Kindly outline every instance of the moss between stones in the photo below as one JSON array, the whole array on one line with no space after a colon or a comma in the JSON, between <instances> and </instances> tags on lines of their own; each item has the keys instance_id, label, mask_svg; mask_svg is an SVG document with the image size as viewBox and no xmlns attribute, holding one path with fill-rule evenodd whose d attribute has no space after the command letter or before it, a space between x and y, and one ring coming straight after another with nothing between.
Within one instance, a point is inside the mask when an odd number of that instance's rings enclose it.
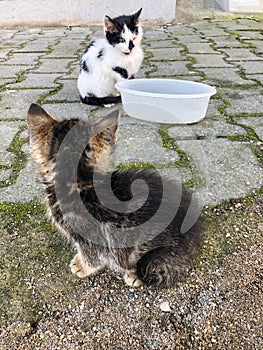
<instances>
[{"instance_id":1,"label":"moss between stones","mask_svg":"<svg viewBox=\"0 0 263 350\"><path fill-rule=\"evenodd\" d=\"M165 127L161 127L159 130L159 135L161 136L162 142L163 147L167 149L176 151L179 156L179 160L174 162L175 165L181 167L190 167L190 162L187 155L184 151L179 148L176 142L173 138L169 136L167 131L169 126Z\"/></svg>"},{"instance_id":2,"label":"moss between stones","mask_svg":"<svg viewBox=\"0 0 263 350\"><path fill-rule=\"evenodd\" d=\"M14 159L11 166L8 168L12 170L10 176L6 179L2 181L0 181L0 188L6 187L11 185L15 183L19 175L24 168L28 157L26 153L22 151L22 146L27 142L27 138L20 138L21 134L25 129L26 131L26 125L19 127L19 131L16 134L11 143L7 149L7 151L13 154L14 154Z\"/></svg>"}]
</instances>

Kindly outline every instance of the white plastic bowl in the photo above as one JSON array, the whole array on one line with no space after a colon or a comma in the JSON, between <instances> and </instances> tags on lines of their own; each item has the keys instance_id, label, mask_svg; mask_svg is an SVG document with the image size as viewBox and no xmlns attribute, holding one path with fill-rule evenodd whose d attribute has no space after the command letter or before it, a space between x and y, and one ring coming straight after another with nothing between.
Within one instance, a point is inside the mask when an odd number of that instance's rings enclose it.
<instances>
[{"instance_id":1,"label":"white plastic bowl","mask_svg":"<svg viewBox=\"0 0 263 350\"><path fill-rule=\"evenodd\" d=\"M188 124L197 122L204 118L206 113L210 97L216 93L216 89L206 84L196 82L172 79L134 79L132 80L125 80L120 82L115 85L116 89L120 92L124 109L127 114L136 118L154 122L165 123Z\"/></svg>"}]
</instances>

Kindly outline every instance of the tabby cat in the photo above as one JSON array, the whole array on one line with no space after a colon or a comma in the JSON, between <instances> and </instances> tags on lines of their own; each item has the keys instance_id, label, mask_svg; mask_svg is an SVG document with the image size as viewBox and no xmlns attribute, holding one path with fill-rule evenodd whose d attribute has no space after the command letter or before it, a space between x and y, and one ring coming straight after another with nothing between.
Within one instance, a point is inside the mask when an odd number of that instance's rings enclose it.
<instances>
[{"instance_id":1,"label":"tabby cat","mask_svg":"<svg viewBox=\"0 0 263 350\"><path fill-rule=\"evenodd\" d=\"M113 19L105 15L104 24L106 37L95 40L88 46L81 59L80 66L80 72L77 85L82 102L91 105L104 105L121 102L121 98L115 88L115 84L120 81L126 79L132 79L138 71L143 59L143 52L140 45L142 37L142 28L139 19L142 9L135 13L136 14L119 16Z\"/></svg>"},{"instance_id":2,"label":"tabby cat","mask_svg":"<svg viewBox=\"0 0 263 350\"><path fill-rule=\"evenodd\" d=\"M128 285L137 286L141 284L169 287L173 286L178 279L182 278L191 266L193 257L199 245L201 234L200 219L194 221L195 211L188 208L192 202L191 194L174 183L164 179L155 170L121 169L109 172L109 164L116 140L118 125L118 112L113 112L90 126L86 121L76 119L57 121L38 105L32 103L27 118L31 151L39 174L44 185L49 215L57 228L73 243L77 252L70 264L72 272L82 278L93 274L106 267L121 274ZM182 229L187 215L191 225L186 229ZM116 203L121 204L119 210L114 207Z\"/></svg>"}]
</instances>

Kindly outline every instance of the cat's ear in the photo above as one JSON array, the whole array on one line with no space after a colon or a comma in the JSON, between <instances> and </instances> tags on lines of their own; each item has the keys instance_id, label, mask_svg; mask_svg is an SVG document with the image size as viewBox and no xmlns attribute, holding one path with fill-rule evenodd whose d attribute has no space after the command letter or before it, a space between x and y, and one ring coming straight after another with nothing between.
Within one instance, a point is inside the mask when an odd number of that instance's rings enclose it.
<instances>
[{"instance_id":1,"label":"cat's ear","mask_svg":"<svg viewBox=\"0 0 263 350\"><path fill-rule=\"evenodd\" d=\"M44 129L49 129L54 126L56 122L43 108L38 105L33 103L30 107L28 111L27 119L28 129L30 134L34 135Z\"/></svg>"},{"instance_id":2,"label":"cat's ear","mask_svg":"<svg viewBox=\"0 0 263 350\"><path fill-rule=\"evenodd\" d=\"M102 170L107 169L110 163L111 159L111 155L114 149L114 146L116 142L117 138L118 125L120 112L116 110L97 122L91 129L92 134L90 142L93 152L93 156L96 161L97 166Z\"/></svg>"},{"instance_id":3,"label":"cat's ear","mask_svg":"<svg viewBox=\"0 0 263 350\"><path fill-rule=\"evenodd\" d=\"M139 25L140 19L140 15L142 11L142 8L140 8L137 12L132 15L133 19L134 17L134 22L136 26Z\"/></svg>"},{"instance_id":4,"label":"cat's ear","mask_svg":"<svg viewBox=\"0 0 263 350\"><path fill-rule=\"evenodd\" d=\"M115 32L117 28L115 22L114 24L113 18L112 20L109 16L105 16L104 21L104 26L106 31L110 33L114 32L114 30Z\"/></svg>"},{"instance_id":5,"label":"cat's ear","mask_svg":"<svg viewBox=\"0 0 263 350\"><path fill-rule=\"evenodd\" d=\"M109 114L105 117L101 119L93 125L93 137L103 137L109 144L113 144L116 142L117 136L118 126L119 122L120 112L119 110L115 110Z\"/></svg>"}]
</instances>

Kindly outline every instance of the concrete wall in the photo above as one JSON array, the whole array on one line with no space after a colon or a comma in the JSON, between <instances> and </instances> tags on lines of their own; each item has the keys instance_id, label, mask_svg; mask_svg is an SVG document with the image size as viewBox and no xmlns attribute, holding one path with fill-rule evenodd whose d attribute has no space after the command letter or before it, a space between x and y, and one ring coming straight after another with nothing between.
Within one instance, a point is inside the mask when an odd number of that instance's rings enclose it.
<instances>
[{"instance_id":1,"label":"concrete wall","mask_svg":"<svg viewBox=\"0 0 263 350\"><path fill-rule=\"evenodd\" d=\"M238 12L257 13L262 13L263 11L263 0L216 0L216 1L225 11L230 12Z\"/></svg>"},{"instance_id":2,"label":"concrete wall","mask_svg":"<svg viewBox=\"0 0 263 350\"><path fill-rule=\"evenodd\" d=\"M144 0L67 0L0 0L0 26L5 27L24 25L37 26L72 25L82 25L101 24L105 14L113 17L117 15L134 13L141 7L143 7L142 20L147 21L153 21L168 22L173 20L175 16L176 0L162 0L160 1Z\"/></svg>"}]
</instances>

